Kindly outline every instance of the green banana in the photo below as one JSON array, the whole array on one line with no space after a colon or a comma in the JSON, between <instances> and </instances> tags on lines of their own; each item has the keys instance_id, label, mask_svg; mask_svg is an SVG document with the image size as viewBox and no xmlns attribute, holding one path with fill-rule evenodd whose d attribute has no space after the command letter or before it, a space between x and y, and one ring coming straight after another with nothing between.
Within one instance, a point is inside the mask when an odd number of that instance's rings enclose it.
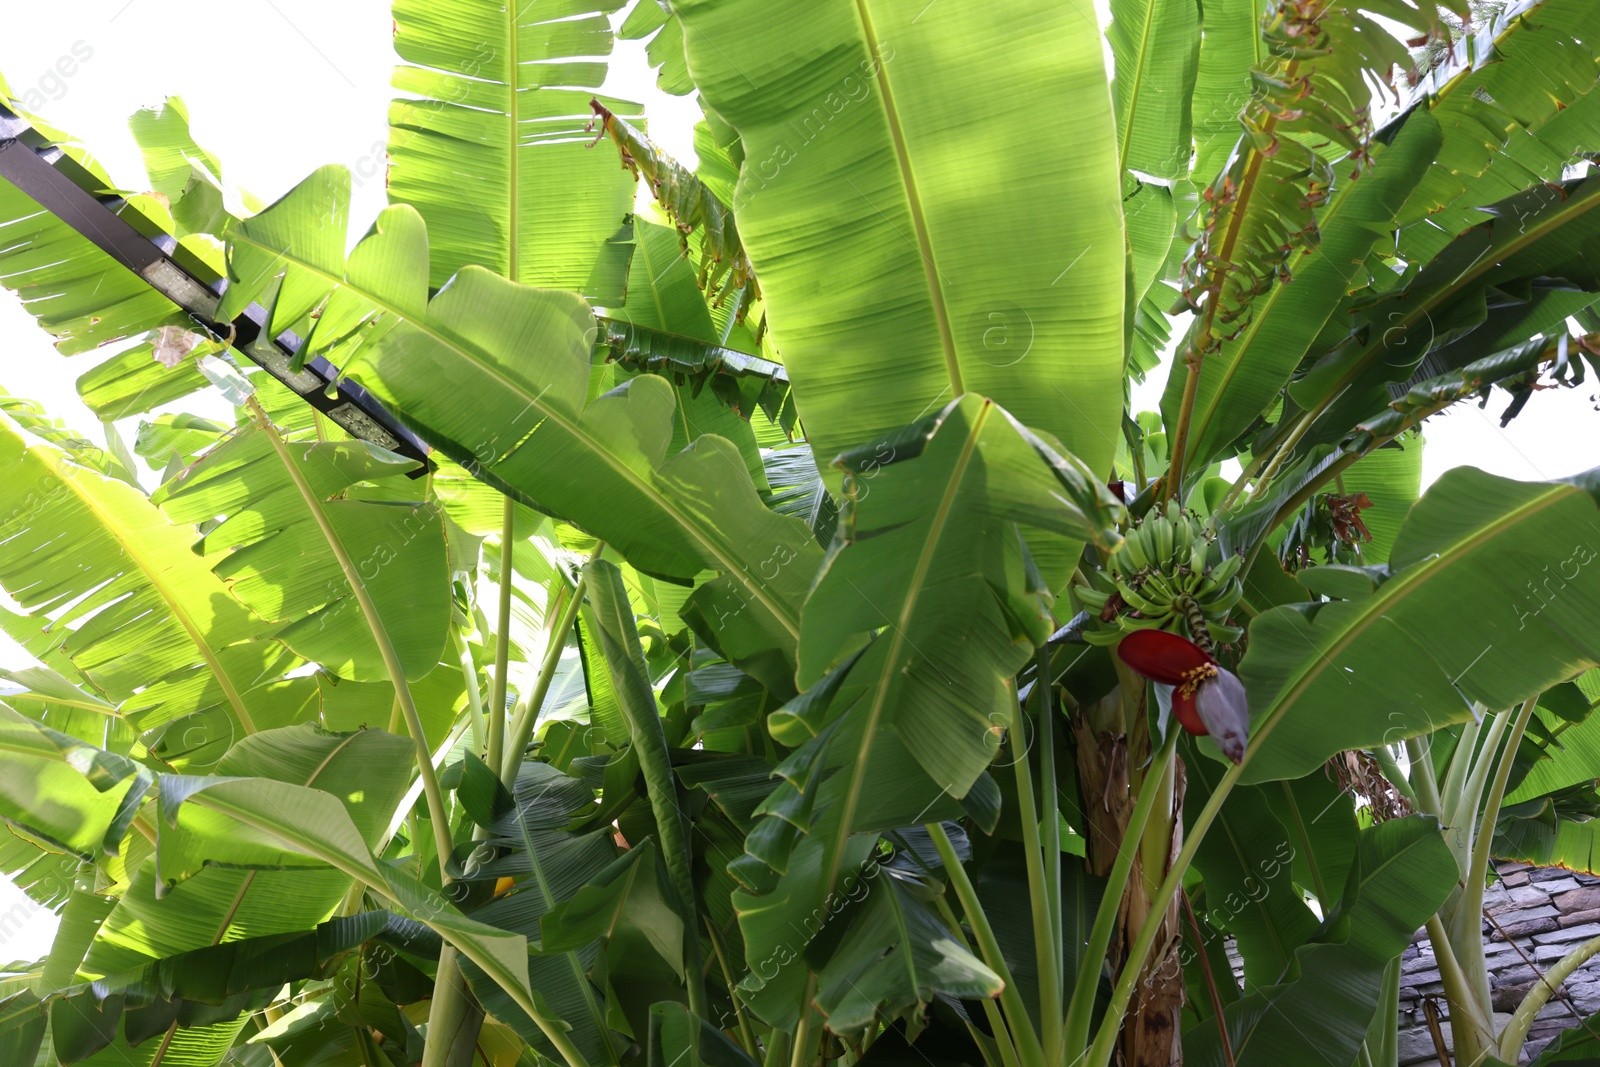
<instances>
[{"instance_id":1,"label":"green banana","mask_svg":"<svg viewBox=\"0 0 1600 1067\"><path fill-rule=\"evenodd\" d=\"M1215 640L1234 640L1242 632L1225 622L1243 594L1238 575L1243 560L1233 555L1208 566L1214 544L1199 520L1170 501L1126 531L1121 549L1108 560L1105 571L1091 573L1089 586L1076 589L1078 602L1091 612L1103 612L1114 590L1124 605L1139 617L1120 613L1107 631L1092 627L1085 637L1099 644L1113 643L1120 632L1155 627L1179 631L1188 629L1192 608L1197 606ZM1192 599L1193 607L1179 607Z\"/></svg>"}]
</instances>

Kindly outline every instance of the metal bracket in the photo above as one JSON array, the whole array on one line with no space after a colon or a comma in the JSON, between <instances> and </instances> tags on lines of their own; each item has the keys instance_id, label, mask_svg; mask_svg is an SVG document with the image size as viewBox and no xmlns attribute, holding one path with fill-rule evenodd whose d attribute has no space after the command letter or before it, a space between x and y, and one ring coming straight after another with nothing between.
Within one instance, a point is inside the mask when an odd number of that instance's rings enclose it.
<instances>
[{"instance_id":1,"label":"metal bracket","mask_svg":"<svg viewBox=\"0 0 1600 1067\"><path fill-rule=\"evenodd\" d=\"M354 437L419 461L423 465L409 476L420 477L434 469L429 447L361 386L340 379L339 368L320 356L307 360L300 372L290 370L304 340L289 330L267 339L268 312L254 302L229 325L214 319L228 283L120 196L99 190L101 182L58 147L47 140L22 117L0 104L0 176L182 309L205 331L222 340L232 332L234 350L258 365Z\"/></svg>"}]
</instances>

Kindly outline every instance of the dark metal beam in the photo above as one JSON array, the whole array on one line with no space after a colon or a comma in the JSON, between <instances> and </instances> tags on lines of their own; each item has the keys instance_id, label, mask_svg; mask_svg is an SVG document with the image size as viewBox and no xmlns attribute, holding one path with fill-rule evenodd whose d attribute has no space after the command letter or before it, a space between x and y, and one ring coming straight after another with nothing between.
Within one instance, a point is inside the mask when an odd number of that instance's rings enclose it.
<instances>
[{"instance_id":1,"label":"dark metal beam","mask_svg":"<svg viewBox=\"0 0 1600 1067\"><path fill-rule=\"evenodd\" d=\"M233 334L233 349L265 370L354 437L420 461L424 466L412 474L418 477L430 470L429 446L399 422L376 398L354 383L339 380L339 368L319 356L307 360L300 372L291 369L304 340L289 331L267 338L268 312L255 302L231 323L220 323L215 317L228 283L120 197L98 189L95 177L45 138L23 118L0 104L0 176L185 311L201 328L220 340Z\"/></svg>"}]
</instances>

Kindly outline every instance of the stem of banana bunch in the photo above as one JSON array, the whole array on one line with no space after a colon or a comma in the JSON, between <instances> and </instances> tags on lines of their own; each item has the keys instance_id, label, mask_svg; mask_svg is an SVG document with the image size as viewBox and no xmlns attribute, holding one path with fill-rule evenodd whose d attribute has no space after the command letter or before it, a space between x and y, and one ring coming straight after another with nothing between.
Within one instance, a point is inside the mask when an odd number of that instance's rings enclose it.
<instances>
[{"instance_id":1,"label":"stem of banana bunch","mask_svg":"<svg viewBox=\"0 0 1600 1067\"><path fill-rule=\"evenodd\" d=\"M1108 1067L1116 1046L1116 1040L1138 976L1148 957L1167 910L1182 883L1183 874L1192 864L1195 854L1218 815L1222 806L1254 757L1311 681L1303 678L1281 695L1255 728L1241 762L1229 767L1213 788L1210 797L1191 825L1186 828L1184 844L1150 903L1149 917L1143 922L1126 960L1085 1063L1087 1067Z\"/></svg>"},{"instance_id":2,"label":"stem of banana bunch","mask_svg":"<svg viewBox=\"0 0 1600 1067\"><path fill-rule=\"evenodd\" d=\"M1230 488L1223 501L1213 512L1210 525L1214 529L1219 516L1231 508L1249 483L1254 480L1259 488L1270 483L1299 442L1310 429L1314 421L1307 412L1299 419L1284 441L1276 448L1252 457L1251 461Z\"/></svg>"},{"instance_id":3,"label":"stem of banana bunch","mask_svg":"<svg viewBox=\"0 0 1600 1067\"><path fill-rule=\"evenodd\" d=\"M549 632L543 661L533 687L525 701L521 701L511 724L509 739L499 769L502 785L511 790L522 761L522 755L531 739L538 718L584 598L586 574L581 569L574 584L565 590L567 599ZM606 546L601 542L597 544L585 563L599 559Z\"/></svg>"},{"instance_id":4,"label":"stem of banana bunch","mask_svg":"<svg viewBox=\"0 0 1600 1067\"><path fill-rule=\"evenodd\" d=\"M930 823L925 826L940 857L951 885L971 927L984 962L1001 980L1000 1002L1009 1029L1015 1042L1022 1067L1046 1067L1045 1051L1028 1015L1016 983L1005 960L987 915L943 825L939 823Z\"/></svg>"},{"instance_id":5,"label":"stem of banana bunch","mask_svg":"<svg viewBox=\"0 0 1600 1067\"><path fill-rule=\"evenodd\" d=\"M1285 439L1272 454L1270 460L1260 474L1258 483L1263 485L1269 483L1276 475L1298 444L1304 437L1315 421L1309 413L1303 413Z\"/></svg>"},{"instance_id":6,"label":"stem of banana bunch","mask_svg":"<svg viewBox=\"0 0 1600 1067\"><path fill-rule=\"evenodd\" d=\"M253 395L246 402L286 469L344 573L382 657L412 738L435 839L441 884L449 885L448 864L453 847L444 795L432 762L424 728L395 646L356 565L331 522L323 505L274 425ZM458 966L457 949L447 941L441 950L430 1013L429 1035L424 1047L423 1067L444 1067L458 1030L477 1009ZM573 1067L583 1063L580 1055Z\"/></svg>"},{"instance_id":7,"label":"stem of banana bunch","mask_svg":"<svg viewBox=\"0 0 1600 1067\"><path fill-rule=\"evenodd\" d=\"M1243 467L1240 474L1220 503L1213 511L1209 527L1214 530L1217 519L1231 508L1257 474L1267 459L1266 453L1252 455L1250 462Z\"/></svg>"},{"instance_id":8,"label":"stem of banana bunch","mask_svg":"<svg viewBox=\"0 0 1600 1067\"><path fill-rule=\"evenodd\" d=\"M1212 340L1212 327L1235 247L1243 227L1248 199L1253 193L1265 153L1262 149L1251 149L1226 222L1226 229L1213 271L1213 279L1207 286L1208 301L1200 311L1196 327L1197 340L1185 358L1187 373L1176 426L1171 438L1170 458L1165 497L1180 500L1190 424L1197 395L1203 360ZM1262 139L1272 140L1278 117L1277 112L1269 112L1261 126ZM1284 79L1291 84L1297 76L1299 60L1292 60L1286 67Z\"/></svg>"},{"instance_id":9,"label":"stem of banana bunch","mask_svg":"<svg viewBox=\"0 0 1600 1067\"><path fill-rule=\"evenodd\" d=\"M1128 846L1142 841L1174 756L1179 732L1177 723L1169 724L1168 734L1145 776L1123 836L1124 845L1117 852L1078 971L1065 1023L1064 1045L1074 1064L1079 1061L1088 1042L1099 972L1104 965L1116 924L1117 915L1127 888L1134 859L1140 849ZM1158 892L1144 926L1152 937L1173 894ZM1131 995L1132 980L1142 968L1144 954L1137 946L1123 965L1127 988ZM1121 1006L1126 1008L1126 995Z\"/></svg>"}]
</instances>

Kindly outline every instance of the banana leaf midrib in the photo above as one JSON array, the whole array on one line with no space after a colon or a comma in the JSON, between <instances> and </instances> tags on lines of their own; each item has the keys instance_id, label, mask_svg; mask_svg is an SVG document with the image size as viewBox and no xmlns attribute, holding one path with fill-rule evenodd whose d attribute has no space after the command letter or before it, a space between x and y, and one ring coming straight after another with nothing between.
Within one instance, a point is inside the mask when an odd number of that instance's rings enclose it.
<instances>
[{"instance_id":1,"label":"banana leaf midrib","mask_svg":"<svg viewBox=\"0 0 1600 1067\"><path fill-rule=\"evenodd\" d=\"M944 355L953 397L959 397L965 393L960 364L943 287L943 280L936 263L931 238L902 123L867 0L855 0L855 6L864 39L883 98L883 109L910 216Z\"/></svg>"},{"instance_id":2,"label":"banana leaf midrib","mask_svg":"<svg viewBox=\"0 0 1600 1067\"><path fill-rule=\"evenodd\" d=\"M933 516L905 597L900 606L899 619L892 626L894 633L879 677L875 683L871 705L862 732L862 741L851 771L849 787L844 798L839 826L832 846L829 872L825 884L827 894L834 891L863 785L872 747L876 738L889 687L897 670L898 655L903 645L909 641L905 633L924 585L941 537L987 421L994 409L993 402L987 402L973 420L961 453L955 463L936 512Z\"/></svg>"},{"instance_id":3,"label":"banana leaf midrib","mask_svg":"<svg viewBox=\"0 0 1600 1067\"><path fill-rule=\"evenodd\" d=\"M1118 148L1118 162L1119 174L1126 171L1128 150L1131 144L1134 119L1138 112L1139 100L1143 85L1150 38L1156 18L1157 0L1147 0L1139 36L1138 65L1126 74L1130 77L1131 95Z\"/></svg>"},{"instance_id":4,"label":"banana leaf midrib","mask_svg":"<svg viewBox=\"0 0 1600 1067\"><path fill-rule=\"evenodd\" d=\"M519 87L516 82L519 71L517 52L519 23L520 16L529 7L521 0L510 0L503 9L507 17L507 38L508 100L507 111L508 201L507 205L508 219L507 233L508 277L518 281L521 192L519 184L518 136L519 122Z\"/></svg>"}]
</instances>

